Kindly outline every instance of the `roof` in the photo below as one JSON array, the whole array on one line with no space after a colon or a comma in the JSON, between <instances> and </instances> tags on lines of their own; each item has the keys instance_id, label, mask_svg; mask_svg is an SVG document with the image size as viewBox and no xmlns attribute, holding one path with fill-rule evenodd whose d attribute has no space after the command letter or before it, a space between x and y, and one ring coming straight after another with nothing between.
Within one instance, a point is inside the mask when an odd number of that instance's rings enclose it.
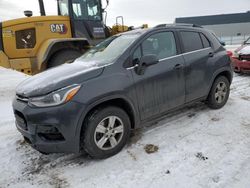
<instances>
[{"instance_id":1,"label":"roof","mask_svg":"<svg viewBox=\"0 0 250 188\"><path fill-rule=\"evenodd\" d=\"M219 25L223 24L242 23L250 23L250 11L249 11L245 13L227 14L217 15L206 16L192 17L188 17L176 18L175 22L178 23L187 23L200 25L204 26L205 25Z\"/></svg>"}]
</instances>

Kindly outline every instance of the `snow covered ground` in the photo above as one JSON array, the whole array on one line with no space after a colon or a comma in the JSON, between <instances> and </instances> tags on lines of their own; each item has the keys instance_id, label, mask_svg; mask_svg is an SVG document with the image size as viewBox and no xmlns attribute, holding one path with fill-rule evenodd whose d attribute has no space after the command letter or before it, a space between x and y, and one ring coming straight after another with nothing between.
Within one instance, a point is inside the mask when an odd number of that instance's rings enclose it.
<instances>
[{"instance_id":1,"label":"snow covered ground","mask_svg":"<svg viewBox=\"0 0 250 188\"><path fill-rule=\"evenodd\" d=\"M231 95L227 105L223 109L215 111L208 109L204 104L198 104L188 107L170 115L155 125L136 131L129 143L118 155L105 160L92 160L83 155L69 154L71 155L60 154L43 155L33 149L23 141L22 137L16 130L11 107L11 103L16 85L27 77L20 73L0 68L0 184L0 188L11 187L82 187L86 188L99 187L136 187L140 188L163 187L203 187L207 188L214 187L231 187L250 188L250 118L249 114L250 108L250 76L244 75L236 75L231 88ZM145 144L153 144L159 147L158 152L151 154L147 154L144 150Z\"/></svg>"}]
</instances>

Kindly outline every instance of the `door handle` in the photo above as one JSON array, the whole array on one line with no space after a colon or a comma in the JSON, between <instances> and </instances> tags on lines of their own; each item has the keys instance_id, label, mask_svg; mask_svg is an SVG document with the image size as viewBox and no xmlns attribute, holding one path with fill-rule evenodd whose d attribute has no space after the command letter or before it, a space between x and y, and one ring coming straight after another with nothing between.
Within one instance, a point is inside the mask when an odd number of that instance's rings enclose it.
<instances>
[{"instance_id":1,"label":"door handle","mask_svg":"<svg viewBox=\"0 0 250 188\"><path fill-rule=\"evenodd\" d=\"M210 52L209 55L209 57L214 57L214 52Z\"/></svg>"},{"instance_id":2,"label":"door handle","mask_svg":"<svg viewBox=\"0 0 250 188\"><path fill-rule=\"evenodd\" d=\"M178 70L182 68L184 66L181 64L176 64L174 67L174 69Z\"/></svg>"}]
</instances>

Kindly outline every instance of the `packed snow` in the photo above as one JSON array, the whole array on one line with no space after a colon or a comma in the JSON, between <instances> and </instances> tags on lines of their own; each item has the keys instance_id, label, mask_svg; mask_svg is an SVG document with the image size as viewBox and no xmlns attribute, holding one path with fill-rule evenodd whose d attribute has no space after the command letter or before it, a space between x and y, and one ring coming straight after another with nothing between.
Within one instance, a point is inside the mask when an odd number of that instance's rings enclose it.
<instances>
[{"instance_id":1,"label":"packed snow","mask_svg":"<svg viewBox=\"0 0 250 188\"><path fill-rule=\"evenodd\" d=\"M140 188L153 187L190 187L195 188L225 187L250 188L250 118L249 114L250 108L250 75L235 75L231 89L230 99L225 107L220 110L211 110L202 103L198 103L180 110L165 117L154 125L135 131L128 144L118 155L105 160L93 160L82 154L56 154L44 155L31 148L23 139L21 135L16 129L11 105L16 85L28 77L15 71L0 68L0 184L0 188L11 187L77 187L82 188L107 187L111 188L122 187L136 187ZM143 149L148 143L157 146L158 152L149 154Z\"/></svg>"}]
</instances>

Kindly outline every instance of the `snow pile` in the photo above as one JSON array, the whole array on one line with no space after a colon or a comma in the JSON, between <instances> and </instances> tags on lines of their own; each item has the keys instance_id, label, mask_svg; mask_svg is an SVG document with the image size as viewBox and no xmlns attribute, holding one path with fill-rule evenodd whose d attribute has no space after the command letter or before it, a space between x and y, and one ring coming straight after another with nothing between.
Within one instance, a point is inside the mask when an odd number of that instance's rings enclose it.
<instances>
[{"instance_id":1,"label":"snow pile","mask_svg":"<svg viewBox=\"0 0 250 188\"><path fill-rule=\"evenodd\" d=\"M190 187L194 188L199 187L237 187L246 188L250 187L250 118L249 114L250 104L250 76L236 76L231 87L231 95L228 103L223 109L215 111L209 109L204 105L199 103L180 110L166 117L157 124L136 131L127 146L117 155L105 160L92 160L83 155L71 155L59 154L43 155L34 150L24 142L21 136L17 131L14 124L14 120L11 107L11 101L14 94L14 89L18 83L27 77L11 70L0 69L0 162L0 187L89 187L143 187ZM158 147L158 151L148 154L144 149L147 144L152 144Z\"/></svg>"},{"instance_id":2,"label":"snow pile","mask_svg":"<svg viewBox=\"0 0 250 188\"><path fill-rule=\"evenodd\" d=\"M23 74L18 72L6 69L0 67L0 124L2 124L2 122L6 120L7 121L13 120L12 115L12 109L10 108L13 97L14 99L15 93L15 89L18 83L19 83L29 77L29 76Z\"/></svg>"}]
</instances>

